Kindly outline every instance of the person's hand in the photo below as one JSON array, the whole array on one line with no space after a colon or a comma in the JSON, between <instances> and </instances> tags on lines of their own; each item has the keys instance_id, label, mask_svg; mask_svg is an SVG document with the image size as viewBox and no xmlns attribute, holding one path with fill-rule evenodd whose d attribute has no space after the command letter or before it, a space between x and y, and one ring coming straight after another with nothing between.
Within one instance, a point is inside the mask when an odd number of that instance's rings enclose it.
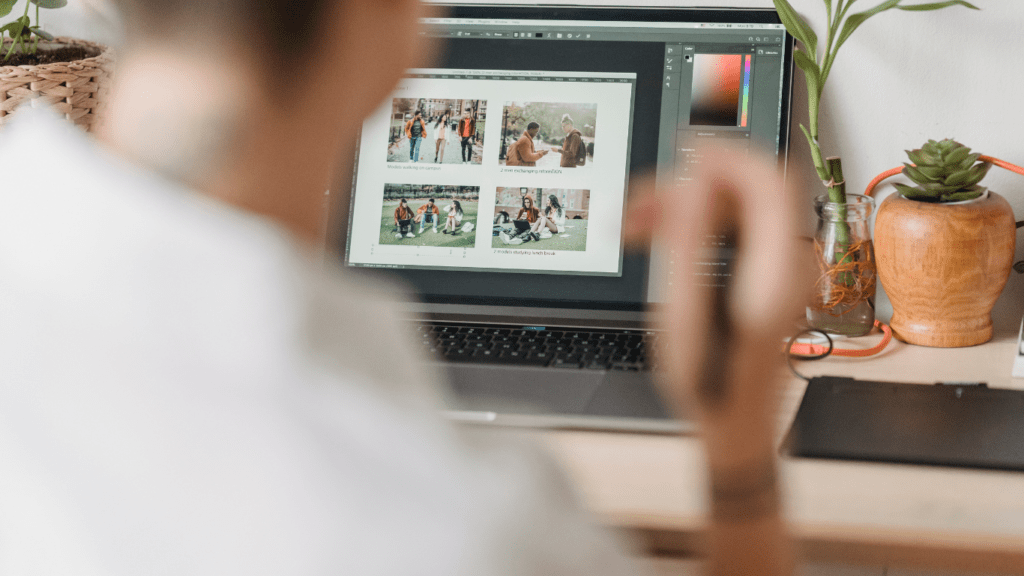
<instances>
[{"instance_id":1,"label":"person's hand","mask_svg":"<svg viewBox=\"0 0 1024 576\"><path fill-rule=\"evenodd\" d=\"M553 147L552 149L551 147L551 151L557 153L562 153L562 148L558 147Z\"/></svg>"},{"instance_id":2,"label":"person's hand","mask_svg":"<svg viewBox=\"0 0 1024 576\"><path fill-rule=\"evenodd\" d=\"M545 156L551 151L549 150L543 150L540 152L541 156Z\"/></svg>"},{"instance_id":3,"label":"person's hand","mask_svg":"<svg viewBox=\"0 0 1024 576\"><path fill-rule=\"evenodd\" d=\"M664 261L671 283L663 288L666 300L652 320L662 335L656 353L663 390L677 413L697 415L708 468L709 515L707 559L708 574L789 576L795 560L781 511L777 474L776 425L777 384L782 366L781 339L793 325L810 284L810 256L797 241L796 193L782 184L778 172L767 159L756 159L744 154L719 150L704 152L700 164L689 164L694 178L683 186L654 187L653 177L632 182L626 241L642 244L653 239L668 254ZM708 237L724 233L735 238L736 253L728 291L700 286L710 280L719 283L722 278L705 275L716 257Z\"/></svg>"},{"instance_id":4,"label":"person's hand","mask_svg":"<svg viewBox=\"0 0 1024 576\"><path fill-rule=\"evenodd\" d=\"M663 263L674 279L652 321L663 332L658 361L663 370L663 390L679 413L696 413L703 422L729 420L724 426L747 419L752 414L771 419L775 402L771 371L776 360L781 365L780 343L800 316L806 290L811 282L797 225L797 193L783 184L776 168L767 160L723 149L707 151L699 164L690 164L694 179L683 186L655 187L653 176L631 181L626 235L627 243L643 245L653 240L669 255ZM733 334L729 350L707 350L712 306L710 290L699 285L711 278L695 274L709 271L699 263L716 258L708 245L708 236L729 228L736 232L737 251L727 308ZM711 372L732 370L729 365L742 358L769 364L761 367L763 377L744 378L734 372L728 384L736 389L714 392L724 396L724 405L713 406L707 395L708 374L703 372L706 358L712 363Z\"/></svg>"}]
</instances>

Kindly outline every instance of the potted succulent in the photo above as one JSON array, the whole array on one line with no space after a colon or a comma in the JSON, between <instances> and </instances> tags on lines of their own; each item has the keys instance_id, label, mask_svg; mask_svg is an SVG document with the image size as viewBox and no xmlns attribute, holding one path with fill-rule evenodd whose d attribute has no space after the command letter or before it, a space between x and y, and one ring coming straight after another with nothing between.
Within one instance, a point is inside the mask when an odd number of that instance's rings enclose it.
<instances>
[{"instance_id":1,"label":"potted succulent","mask_svg":"<svg viewBox=\"0 0 1024 576\"><path fill-rule=\"evenodd\" d=\"M970 346L987 342L992 336L991 311L1009 276L1014 258L1016 225L1011 207L1003 197L979 185L992 165L979 161L980 155L952 139L939 141L929 140L920 150L906 151L911 163L905 163L902 173L917 185L895 184L896 192L882 202L876 217L875 242L880 278L893 305L893 315L890 324L896 337L909 343L937 347Z\"/></svg>"},{"instance_id":2,"label":"potted succulent","mask_svg":"<svg viewBox=\"0 0 1024 576\"><path fill-rule=\"evenodd\" d=\"M0 19L9 16L20 1L24 1L24 9L18 17L0 26L0 125L6 122L17 107L25 103L48 105L74 123L90 130L101 115L111 73L112 55L109 49L101 45L86 41L67 38L56 38L42 29L39 19L40 8L55 9L68 5L66 0L0 0Z\"/></svg>"},{"instance_id":3,"label":"potted succulent","mask_svg":"<svg viewBox=\"0 0 1024 576\"><path fill-rule=\"evenodd\" d=\"M850 9L856 0L823 0L827 17L827 34L823 51L819 57L817 35L787 0L772 0L787 31L803 46L794 52L794 60L806 79L809 109L808 126L799 125L809 145L813 164L826 192L814 200L819 221L815 239L815 248L820 272L812 299L807 308L807 320L811 327L835 334L854 336L865 334L873 327L876 266L868 222L874 203L870 197L846 193L840 157L824 157L819 141L818 120L822 94L839 50L857 28L874 15L892 9L911 11L930 11L957 5L978 9L964 0L910 4L902 0L887 0L867 10L851 14Z\"/></svg>"}]
</instances>

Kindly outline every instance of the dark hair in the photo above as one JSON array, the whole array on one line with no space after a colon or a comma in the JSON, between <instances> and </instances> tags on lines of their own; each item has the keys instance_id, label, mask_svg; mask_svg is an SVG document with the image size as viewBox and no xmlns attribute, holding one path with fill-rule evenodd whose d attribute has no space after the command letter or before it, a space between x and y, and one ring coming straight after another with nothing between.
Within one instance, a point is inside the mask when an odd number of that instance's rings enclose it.
<instances>
[{"instance_id":1,"label":"dark hair","mask_svg":"<svg viewBox=\"0 0 1024 576\"><path fill-rule=\"evenodd\" d=\"M407 199L405 198L401 198L400 200L400 204L405 203L407 203Z\"/></svg>"},{"instance_id":2,"label":"dark hair","mask_svg":"<svg viewBox=\"0 0 1024 576\"><path fill-rule=\"evenodd\" d=\"M422 115L422 111L418 110L417 109L414 113L414 116L420 116Z\"/></svg>"},{"instance_id":3,"label":"dark hair","mask_svg":"<svg viewBox=\"0 0 1024 576\"><path fill-rule=\"evenodd\" d=\"M453 200L453 205L454 203L456 213L461 217L463 213L460 202L457 200Z\"/></svg>"},{"instance_id":4,"label":"dark hair","mask_svg":"<svg viewBox=\"0 0 1024 576\"><path fill-rule=\"evenodd\" d=\"M541 126L536 122L530 122L527 126L527 130L531 130L535 128L539 128Z\"/></svg>"},{"instance_id":5,"label":"dark hair","mask_svg":"<svg viewBox=\"0 0 1024 576\"><path fill-rule=\"evenodd\" d=\"M145 35L158 36L173 36L181 30L191 29L202 23L215 23L220 30L211 33L224 33L223 27L237 26L232 32L250 33L246 37L270 59L279 63L296 61L311 50L320 34L322 23L328 20L326 12L334 3L327 0L291 0L287 3L276 0L223 0L200 2L188 0L117 0L116 4L126 19L130 31L134 29Z\"/></svg>"},{"instance_id":6,"label":"dark hair","mask_svg":"<svg viewBox=\"0 0 1024 576\"><path fill-rule=\"evenodd\" d=\"M522 197L522 207L526 209L526 200L529 199L530 201L530 208L534 208L535 206L532 196L526 195Z\"/></svg>"},{"instance_id":7,"label":"dark hair","mask_svg":"<svg viewBox=\"0 0 1024 576\"><path fill-rule=\"evenodd\" d=\"M433 203L434 202L434 198L429 198L429 203Z\"/></svg>"},{"instance_id":8,"label":"dark hair","mask_svg":"<svg viewBox=\"0 0 1024 576\"><path fill-rule=\"evenodd\" d=\"M564 214L564 210L558 201L557 196L553 194L549 195L548 199L551 204L551 207L555 208L557 216L561 216ZM550 208L546 208L546 213L549 213Z\"/></svg>"}]
</instances>

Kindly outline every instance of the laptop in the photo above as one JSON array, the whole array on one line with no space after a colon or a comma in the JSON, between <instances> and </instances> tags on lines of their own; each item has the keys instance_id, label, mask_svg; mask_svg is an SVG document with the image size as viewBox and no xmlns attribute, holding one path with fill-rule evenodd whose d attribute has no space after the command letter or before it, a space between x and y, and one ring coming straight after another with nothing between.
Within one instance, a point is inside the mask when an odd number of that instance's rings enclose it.
<instances>
[{"instance_id":1,"label":"laptop","mask_svg":"<svg viewBox=\"0 0 1024 576\"><path fill-rule=\"evenodd\" d=\"M775 12L768 9L675 9L622 7L502 6L461 5L445 7L445 16L425 19L423 33L441 42L441 55L427 67L411 70L385 103L365 121L358 141L346 229L339 235L345 266L395 277L417 290L421 302L409 306L409 317L427 355L447 371L451 385L448 415L455 419L488 424L660 432L686 432L692 425L671 416L653 385L658 368L648 351L659 335L645 326L645 311L656 309L671 282L721 283L727 273L719 256L709 251L708 272L683 279L667 278L664 265L673 255L656 246L644 253L625 251L622 238L632 175L654 171L661 185L684 185L704 146L712 143L772 153L784 168L789 136L793 44Z\"/></svg>"}]
</instances>

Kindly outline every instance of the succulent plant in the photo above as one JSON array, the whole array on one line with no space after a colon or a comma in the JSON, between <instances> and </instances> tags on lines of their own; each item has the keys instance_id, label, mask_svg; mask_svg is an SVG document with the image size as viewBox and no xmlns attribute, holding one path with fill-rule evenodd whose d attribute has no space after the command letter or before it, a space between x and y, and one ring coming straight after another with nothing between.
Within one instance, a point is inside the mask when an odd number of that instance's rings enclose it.
<instances>
[{"instance_id":1,"label":"succulent plant","mask_svg":"<svg viewBox=\"0 0 1024 576\"><path fill-rule=\"evenodd\" d=\"M951 139L945 139L941 141L929 140L922 148L906 152L912 163L905 163L902 173L919 186L912 186L896 183L895 187L904 197L915 200L938 203L968 200L980 197L987 189L977 184L984 178L991 166L988 162L978 162L980 153L971 153L971 149Z\"/></svg>"}]
</instances>

